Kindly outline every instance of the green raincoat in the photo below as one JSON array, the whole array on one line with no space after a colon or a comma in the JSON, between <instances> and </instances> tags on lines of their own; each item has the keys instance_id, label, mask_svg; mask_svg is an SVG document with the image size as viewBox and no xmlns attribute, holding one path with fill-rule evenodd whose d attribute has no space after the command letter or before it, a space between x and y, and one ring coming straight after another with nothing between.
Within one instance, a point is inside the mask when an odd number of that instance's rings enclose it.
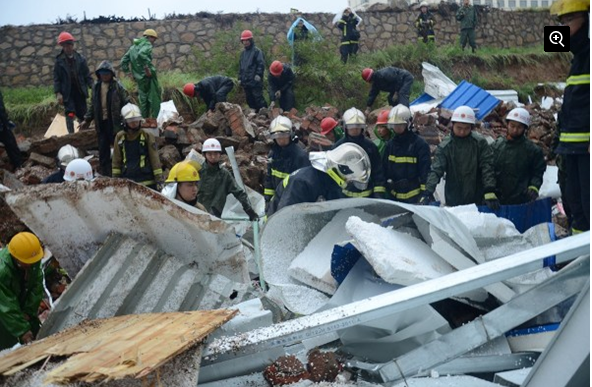
<instances>
[{"instance_id":1,"label":"green raincoat","mask_svg":"<svg viewBox=\"0 0 592 387\"><path fill-rule=\"evenodd\" d=\"M207 211L215 216L220 217L226 202L226 198L228 194L233 194L240 203L245 211L251 208L246 192L240 188L229 171L217 165L211 165L206 161L199 172L201 177L199 191L197 197L197 201L205 207Z\"/></svg>"}]
</instances>

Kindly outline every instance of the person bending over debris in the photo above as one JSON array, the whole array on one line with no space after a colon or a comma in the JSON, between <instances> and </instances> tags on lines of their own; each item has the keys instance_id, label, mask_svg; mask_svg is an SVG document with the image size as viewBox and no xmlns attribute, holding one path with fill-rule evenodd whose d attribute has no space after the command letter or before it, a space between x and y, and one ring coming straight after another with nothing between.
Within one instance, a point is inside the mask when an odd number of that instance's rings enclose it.
<instances>
[{"instance_id":1,"label":"person bending over debris","mask_svg":"<svg viewBox=\"0 0 592 387\"><path fill-rule=\"evenodd\" d=\"M294 133L291 120L283 116L279 116L271 122L270 127L271 138L275 141L268 156L267 171L264 186L264 196L267 203L271 200L275 192L275 187L285 178L291 173L299 169L310 165L307 152L298 145L298 139Z\"/></svg>"},{"instance_id":2,"label":"person bending over debris","mask_svg":"<svg viewBox=\"0 0 592 387\"><path fill-rule=\"evenodd\" d=\"M57 160L57 165L59 169L55 172L48 176L44 179L42 181L43 184L52 183L61 183L65 181L64 176L65 170L68 164L73 160L79 158L79 153L77 149L71 145L68 144L61 147L58 153Z\"/></svg>"},{"instance_id":3,"label":"person bending over debris","mask_svg":"<svg viewBox=\"0 0 592 387\"><path fill-rule=\"evenodd\" d=\"M122 108L121 113L124 123L124 130L118 133L115 138L112 165L112 176L129 179L153 189L157 190L157 184L162 184L162 174L161 163L158 155L157 148L154 137L149 133L141 129L142 117L139 107L133 104L129 103Z\"/></svg>"},{"instance_id":4,"label":"person bending over debris","mask_svg":"<svg viewBox=\"0 0 592 387\"><path fill-rule=\"evenodd\" d=\"M283 64L279 61L275 60L271 65L269 69L268 82L269 93L270 101L273 102L279 99L279 107L285 112L289 112L295 105L295 97L293 89L293 85L295 77L294 73L289 65Z\"/></svg>"},{"instance_id":5,"label":"person bending over debris","mask_svg":"<svg viewBox=\"0 0 592 387\"><path fill-rule=\"evenodd\" d=\"M530 113L523 108L515 108L509 112L506 118L507 124L507 134L505 138L499 137L492 146L497 193L501 204L507 205L528 203L535 201L538 197L546 166L542 150L524 135L530 124Z\"/></svg>"},{"instance_id":6,"label":"person bending over debris","mask_svg":"<svg viewBox=\"0 0 592 387\"><path fill-rule=\"evenodd\" d=\"M221 217L226 200L227 195L231 193L241 204L245 212L251 221L257 221L259 217L250 205L246 192L238 186L230 172L219 165L219 163L222 152L221 144L218 140L210 138L203 143L202 150L206 159L206 163L202 166L200 189L196 199L207 209L207 211L217 217Z\"/></svg>"},{"instance_id":7,"label":"person bending over debris","mask_svg":"<svg viewBox=\"0 0 592 387\"><path fill-rule=\"evenodd\" d=\"M198 196L200 176L196 168L188 161L182 161L173 166L170 171L167 179L164 183L168 184L162 189L162 194L166 196L180 201L195 207L205 212L207 212L206 208L196 200Z\"/></svg>"},{"instance_id":8,"label":"person bending over debris","mask_svg":"<svg viewBox=\"0 0 592 387\"><path fill-rule=\"evenodd\" d=\"M208 114L214 113L215 105L219 102L227 102L227 96L234 86L232 79L225 76L217 75L205 78L196 84L190 83L185 84L183 90L184 94L191 98L201 98L204 102L208 110Z\"/></svg>"},{"instance_id":9,"label":"person bending over debris","mask_svg":"<svg viewBox=\"0 0 592 387\"><path fill-rule=\"evenodd\" d=\"M369 114L372 106L375 100L381 91L389 93L387 99L390 106L395 106L398 104L409 106L410 93L414 78L412 74L406 70L390 66L376 71L370 68L365 68L362 72L362 77L364 81L372 84L366 104L367 106L365 113ZM395 93L397 93L397 100L392 99Z\"/></svg>"},{"instance_id":10,"label":"person bending over debris","mask_svg":"<svg viewBox=\"0 0 592 387\"><path fill-rule=\"evenodd\" d=\"M447 206L455 206L469 204L480 204L484 201L487 206L495 212L499 209L499 201L495 193L496 186L493 165L493 153L485 138L481 135L473 131L476 119L473 109L467 106L460 106L454 110L451 120L453 125L451 134L446 137L437 147L432 165L427 179L426 188L420 199L420 204L427 204L434 199L433 194L442 176L446 174L445 197Z\"/></svg>"},{"instance_id":11,"label":"person bending over debris","mask_svg":"<svg viewBox=\"0 0 592 387\"><path fill-rule=\"evenodd\" d=\"M0 91L0 140L4 145L6 152L13 167L16 169L20 167L22 163L22 159L19 148L14 135L12 129L15 125L9 119L5 107L2 94Z\"/></svg>"},{"instance_id":12,"label":"person bending over debris","mask_svg":"<svg viewBox=\"0 0 592 387\"><path fill-rule=\"evenodd\" d=\"M20 232L11 239L7 248L0 249L0 350L11 348L17 343L28 344L32 342L38 333L41 324L37 314L43 295L43 273L41 267L41 260L45 252L38 238L30 232Z\"/></svg>"},{"instance_id":13,"label":"person bending over debris","mask_svg":"<svg viewBox=\"0 0 592 387\"><path fill-rule=\"evenodd\" d=\"M243 45L244 49L241 53L239 63L239 84L243 87L245 94L248 106L258 112L262 108L267 108L267 103L263 95L263 79L265 67L265 62L263 52L255 45L252 32L249 30L245 30L241 33L240 40Z\"/></svg>"},{"instance_id":14,"label":"person bending over debris","mask_svg":"<svg viewBox=\"0 0 592 387\"><path fill-rule=\"evenodd\" d=\"M393 138L394 134L393 130L388 126L388 119L390 110L383 110L378 114L377 121L374 128L374 134L376 138L374 142L378 149L381 157L383 156L386 148L387 143Z\"/></svg>"},{"instance_id":15,"label":"person bending over debris","mask_svg":"<svg viewBox=\"0 0 592 387\"><path fill-rule=\"evenodd\" d=\"M383 158L383 162L387 184L387 194L389 199L409 203L417 203L424 189L431 163L429 146L425 140L412 131L411 118L411 111L405 105L397 105L389 111L388 126L394 133L394 138L388 142Z\"/></svg>"},{"instance_id":16,"label":"person bending over debris","mask_svg":"<svg viewBox=\"0 0 592 387\"><path fill-rule=\"evenodd\" d=\"M95 120L95 130L97 134L99 153L100 171L103 176L111 176L111 147L113 146L115 134L122 130L121 121L122 121L121 110L129 101L128 94L122 84L115 78L116 74L112 65L109 61L102 61L95 72L98 79L93 87L91 95L91 107L85 116L85 120L80 126L80 130L87 129L90 123Z\"/></svg>"},{"instance_id":17,"label":"person bending over debris","mask_svg":"<svg viewBox=\"0 0 592 387\"><path fill-rule=\"evenodd\" d=\"M287 177L276 187L274 196L267 210L267 215L270 216L284 207L300 203L315 202L320 199L329 200L344 198L343 192L352 186L361 191L366 190L370 180L370 162L367 154L362 147L354 143L345 143L332 150L324 152L310 152L311 166L302 168L294 172Z\"/></svg>"}]
</instances>

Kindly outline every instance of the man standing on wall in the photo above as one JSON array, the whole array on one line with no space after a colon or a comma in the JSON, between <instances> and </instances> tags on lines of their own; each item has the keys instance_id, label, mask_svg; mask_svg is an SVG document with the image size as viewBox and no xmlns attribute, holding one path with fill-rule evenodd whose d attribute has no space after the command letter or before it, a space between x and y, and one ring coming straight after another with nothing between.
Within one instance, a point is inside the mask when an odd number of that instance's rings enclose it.
<instances>
[{"instance_id":1,"label":"man standing on wall","mask_svg":"<svg viewBox=\"0 0 592 387\"><path fill-rule=\"evenodd\" d=\"M472 49L473 54L476 50L475 35L475 30L477 23L477 16L475 8L470 4L470 0L463 0L463 6L459 8L456 14L456 18L460 23L461 31L460 40L461 46L463 50L468 42Z\"/></svg>"}]
</instances>

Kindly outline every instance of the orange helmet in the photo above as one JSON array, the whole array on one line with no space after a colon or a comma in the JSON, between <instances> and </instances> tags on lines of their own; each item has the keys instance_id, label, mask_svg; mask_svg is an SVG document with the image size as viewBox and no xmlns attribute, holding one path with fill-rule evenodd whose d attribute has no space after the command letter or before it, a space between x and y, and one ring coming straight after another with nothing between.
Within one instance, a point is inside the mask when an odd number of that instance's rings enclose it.
<instances>
[{"instance_id":1,"label":"orange helmet","mask_svg":"<svg viewBox=\"0 0 592 387\"><path fill-rule=\"evenodd\" d=\"M71 41L71 42L75 41L74 37L69 33L64 31L59 34L57 43L59 44L57 45L61 45L66 42Z\"/></svg>"},{"instance_id":2,"label":"orange helmet","mask_svg":"<svg viewBox=\"0 0 592 387\"><path fill-rule=\"evenodd\" d=\"M384 110L379 113L376 124L379 125L385 125L388 123L388 119L390 111L388 110Z\"/></svg>"},{"instance_id":3,"label":"orange helmet","mask_svg":"<svg viewBox=\"0 0 592 387\"><path fill-rule=\"evenodd\" d=\"M370 68L365 68L362 72L362 77L364 81L369 82L370 82L372 76L374 71Z\"/></svg>"},{"instance_id":4,"label":"orange helmet","mask_svg":"<svg viewBox=\"0 0 592 387\"><path fill-rule=\"evenodd\" d=\"M325 135L332 131L338 124L338 123L334 118L330 117L325 117L321 122L321 135Z\"/></svg>"},{"instance_id":5,"label":"orange helmet","mask_svg":"<svg viewBox=\"0 0 592 387\"><path fill-rule=\"evenodd\" d=\"M240 39L241 41L251 39L253 38L253 33L249 30L244 30L241 34Z\"/></svg>"},{"instance_id":6,"label":"orange helmet","mask_svg":"<svg viewBox=\"0 0 592 387\"><path fill-rule=\"evenodd\" d=\"M183 92L186 96L190 97L194 97L195 95L195 85L192 83L186 83L183 88Z\"/></svg>"},{"instance_id":7,"label":"orange helmet","mask_svg":"<svg viewBox=\"0 0 592 387\"><path fill-rule=\"evenodd\" d=\"M276 77L279 77L282 73L283 69L283 65L280 61L276 60L271 63L269 70L272 75Z\"/></svg>"}]
</instances>

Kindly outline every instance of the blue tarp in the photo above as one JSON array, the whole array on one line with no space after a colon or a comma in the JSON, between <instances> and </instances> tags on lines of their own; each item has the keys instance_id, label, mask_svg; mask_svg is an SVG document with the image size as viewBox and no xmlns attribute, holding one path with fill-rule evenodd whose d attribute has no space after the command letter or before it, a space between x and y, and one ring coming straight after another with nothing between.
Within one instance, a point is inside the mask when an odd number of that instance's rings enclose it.
<instances>
[{"instance_id":1,"label":"blue tarp","mask_svg":"<svg viewBox=\"0 0 592 387\"><path fill-rule=\"evenodd\" d=\"M298 17L294 22L289 29L287 33L287 39L290 45L292 46L294 42L294 29L302 19L304 25L308 30L309 38L314 41L320 41L322 38L319 33L317 29L311 24L301 17Z\"/></svg>"},{"instance_id":2,"label":"blue tarp","mask_svg":"<svg viewBox=\"0 0 592 387\"><path fill-rule=\"evenodd\" d=\"M495 108L501 101L486 91L470 83L463 80L454 90L454 91L445 98L439 106L449 110L453 110L460 106L468 106L476 110L476 116L478 120L481 120Z\"/></svg>"}]
</instances>

